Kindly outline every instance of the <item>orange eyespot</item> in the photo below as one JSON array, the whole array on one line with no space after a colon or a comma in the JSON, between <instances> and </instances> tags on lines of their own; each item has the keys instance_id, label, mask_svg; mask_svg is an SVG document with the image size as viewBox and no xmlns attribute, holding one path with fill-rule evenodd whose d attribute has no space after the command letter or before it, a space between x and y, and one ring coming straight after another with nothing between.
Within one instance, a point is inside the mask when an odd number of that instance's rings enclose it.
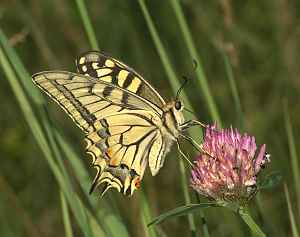
<instances>
[{"instance_id":1,"label":"orange eyespot","mask_svg":"<svg viewBox=\"0 0 300 237\"><path fill-rule=\"evenodd\" d=\"M141 184L141 182L139 178L138 177L135 181L135 186L138 190L140 188Z\"/></svg>"},{"instance_id":2,"label":"orange eyespot","mask_svg":"<svg viewBox=\"0 0 300 237\"><path fill-rule=\"evenodd\" d=\"M110 162L109 161L110 165L115 166L117 166L117 160L118 159L114 158L109 160L111 161Z\"/></svg>"},{"instance_id":3,"label":"orange eyespot","mask_svg":"<svg viewBox=\"0 0 300 237\"><path fill-rule=\"evenodd\" d=\"M108 148L105 152L105 155L109 158L111 158L112 154L112 149Z\"/></svg>"}]
</instances>

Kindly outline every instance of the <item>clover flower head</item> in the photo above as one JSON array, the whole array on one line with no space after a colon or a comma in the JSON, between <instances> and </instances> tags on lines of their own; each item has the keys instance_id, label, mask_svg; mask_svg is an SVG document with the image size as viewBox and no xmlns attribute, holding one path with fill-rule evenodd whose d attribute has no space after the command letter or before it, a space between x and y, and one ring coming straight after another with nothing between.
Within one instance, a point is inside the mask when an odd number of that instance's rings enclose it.
<instances>
[{"instance_id":1,"label":"clover flower head","mask_svg":"<svg viewBox=\"0 0 300 237\"><path fill-rule=\"evenodd\" d=\"M245 203L254 196L257 190L257 175L267 162L270 162L270 155L266 153L266 146L265 144L261 146L257 154L256 153L257 148L254 137L246 134L241 135L237 129L230 128L218 130L215 125L206 128L204 139L202 146L204 152L197 157L194 168L193 168L190 181L192 188L200 194L215 200L218 201Z\"/></svg>"}]
</instances>

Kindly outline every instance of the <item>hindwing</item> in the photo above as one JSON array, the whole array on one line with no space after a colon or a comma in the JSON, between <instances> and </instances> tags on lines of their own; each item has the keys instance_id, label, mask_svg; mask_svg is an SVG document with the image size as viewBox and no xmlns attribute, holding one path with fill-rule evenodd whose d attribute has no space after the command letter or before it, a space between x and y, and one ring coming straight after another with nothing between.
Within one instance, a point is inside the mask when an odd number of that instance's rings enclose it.
<instances>
[{"instance_id":1,"label":"hindwing","mask_svg":"<svg viewBox=\"0 0 300 237\"><path fill-rule=\"evenodd\" d=\"M93 157L93 165L98 171L93 183L92 192L98 185L105 183L102 193L112 187L125 194L132 194L134 190L138 188L148 162L154 156L159 156L160 149L155 145L157 140L161 141L162 139L159 129L152 121L151 117L156 116L153 112L141 110L131 110L133 111L123 112L107 116L99 121L100 125L98 130L86 136L87 148L87 152Z\"/></svg>"}]
</instances>

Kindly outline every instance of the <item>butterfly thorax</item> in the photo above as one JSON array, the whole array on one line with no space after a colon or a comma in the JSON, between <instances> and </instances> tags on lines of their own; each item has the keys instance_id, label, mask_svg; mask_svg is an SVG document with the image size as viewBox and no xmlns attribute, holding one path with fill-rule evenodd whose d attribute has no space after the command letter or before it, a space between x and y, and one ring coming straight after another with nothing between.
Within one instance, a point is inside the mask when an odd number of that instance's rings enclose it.
<instances>
[{"instance_id":1,"label":"butterfly thorax","mask_svg":"<svg viewBox=\"0 0 300 237\"><path fill-rule=\"evenodd\" d=\"M175 101L168 102L163 109L163 125L164 125L162 129L165 129L167 134L169 134L172 138L172 140L176 140L181 132L180 125L184 123L184 117L182 113L182 109L181 102L177 101L173 100ZM178 106L178 103L180 103L180 106Z\"/></svg>"}]
</instances>

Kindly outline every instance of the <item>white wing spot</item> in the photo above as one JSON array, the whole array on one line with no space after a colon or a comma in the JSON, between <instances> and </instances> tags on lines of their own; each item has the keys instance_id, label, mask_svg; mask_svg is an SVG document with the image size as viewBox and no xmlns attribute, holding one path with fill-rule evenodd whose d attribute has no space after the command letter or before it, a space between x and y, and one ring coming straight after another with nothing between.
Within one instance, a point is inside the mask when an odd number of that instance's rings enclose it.
<instances>
[{"instance_id":1,"label":"white wing spot","mask_svg":"<svg viewBox=\"0 0 300 237\"><path fill-rule=\"evenodd\" d=\"M93 62L92 65L93 70L94 69L98 69L99 68L98 63L99 62Z\"/></svg>"},{"instance_id":2,"label":"white wing spot","mask_svg":"<svg viewBox=\"0 0 300 237\"><path fill-rule=\"evenodd\" d=\"M85 65L82 66L82 71L85 72L87 71L87 66Z\"/></svg>"},{"instance_id":3,"label":"white wing spot","mask_svg":"<svg viewBox=\"0 0 300 237\"><path fill-rule=\"evenodd\" d=\"M85 57L81 57L79 60L79 64L81 64L85 63L86 58Z\"/></svg>"},{"instance_id":4,"label":"white wing spot","mask_svg":"<svg viewBox=\"0 0 300 237\"><path fill-rule=\"evenodd\" d=\"M129 72L125 70L121 70L118 75L118 83L120 87L123 87L123 85L129 73Z\"/></svg>"},{"instance_id":5,"label":"white wing spot","mask_svg":"<svg viewBox=\"0 0 300 237\"><path fill-rule=\"evenodd\" d=\"M105 66L110 67L114 67L115 65L115 63L111 60L106 60L105 62Z\"/></svg>"},{"instance_id":6,"label":"white wing spot","mask_svg":"<svg viewBox=\"0 0 300 237\"><path fill-rule=\"evenodd\" d=\"M99 69L97 70L96 70L98 78L99 77L106 76L113 71L110 69Z\"/></svg>"}]
</instances>

